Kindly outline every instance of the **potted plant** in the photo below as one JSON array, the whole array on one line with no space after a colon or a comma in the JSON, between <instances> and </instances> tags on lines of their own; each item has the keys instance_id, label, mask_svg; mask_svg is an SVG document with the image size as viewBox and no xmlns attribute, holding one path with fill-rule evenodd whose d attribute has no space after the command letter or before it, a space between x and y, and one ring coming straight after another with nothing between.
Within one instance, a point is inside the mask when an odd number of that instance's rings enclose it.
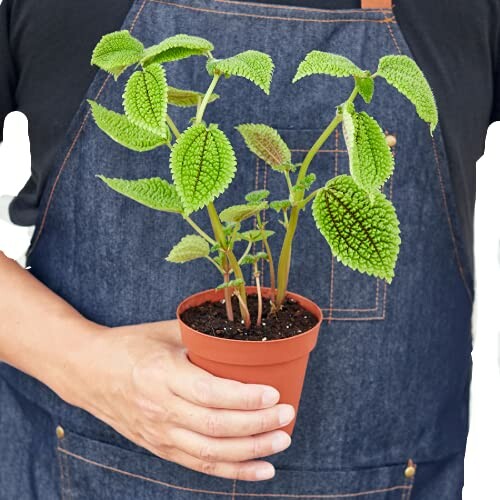
<instances>
[{"instance_id":1,"label":"potted plant","mask_svg":"<svg viewBox=\"0 0 500 500\"><path fill-rule=\"evenodd\" d=\"M322 317L321 309L308 299L287 290L293 242L303 213L310 207L318 229L328 242L335 257L350 268L392 282L401 240L396 210L380 189L393 173L394 161L390 143L375 118L356 109L358 95L369 105L374 94L376 78L382 78L413 102L419 116L430 125L431 133L437 124L438 114L431 88L415 62L406 56L389 55L381 58L375 74L360 68L343 56L319 51L311 51L299 65L293 83L315 73L353 80L353 89L349 98L335 108L331 121L299 164L293 163L290 149L276 130L265 124L244 123L236 127L249 149L282 178L289 191L288 199L275 201L268 190L249 192L239 204L219 210L214 204L235 178L237 161L231 142L217 124L203 121L205 109L220 97L213 92L222 78L243 77L269 94L274 67L271 56L252 49L220 60L212 56L213 44L199 37L179 34L147 49L126 30L105 35L93 51L92 63L114 75L115 79L130 66L135 66L125 85L122 114L109 110L95 102L89 101L96 124L115 141L135 151L147 151L159 147L169 147L172 182L161 178L129 180L100 177L111 189L148 207L181 216L193 230L172 248L166 260L172 263L184 263L198 259L209 260L219 277L212 289L187 298L177 307L182 336L192 362L216 375L245 382L272 385L280 391L282 402L298 407L309 355L316 343ZM315 176L309 169L318 151L339 125L343 132L349 155L350 175L340 175L315 189ZM174 88L167 83L164 64L192 56L205 56L207 70L212 80L206 92ZM279 257L272 255L269 239L278 237L261 216L268 209L276 210L285 229ZM170 106L192 107L194 116L188 126L181 132L167 111ZM202 209L207 211L211 228L201 228L192 215ZM269 268L270 286L264 288L260 278L263 263ZM256 285L248 286L244 268L249 268ZM254 252L255 243L262 245L263 251ZM292 433L293 421L285 430Z\"/></svg>"}]
</instances>

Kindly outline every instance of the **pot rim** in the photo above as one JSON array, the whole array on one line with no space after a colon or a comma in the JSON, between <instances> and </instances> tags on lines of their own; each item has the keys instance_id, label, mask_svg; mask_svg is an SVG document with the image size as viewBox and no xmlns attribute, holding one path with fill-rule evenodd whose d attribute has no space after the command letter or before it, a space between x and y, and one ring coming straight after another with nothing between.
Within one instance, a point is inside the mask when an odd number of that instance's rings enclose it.
<instances>
[{"instance_id":1,"label":"pot rim","mask_svg":"<svg viewBox=\"0 0 500 500\"><path fill-rule=\"evenodd\" d=\"M193 332L216 341L224 342L258 344L260 341L255 341L234 339L230 339L212 336L197 330L191 327L181 319L181 314L186 310L190 308L189 303L199 297L205 295L214 294L218 298L214 300L206 300L210 302L216 302L220 300L224 297L224 290L208 289L203 291L198 292L187 297L180 302L177 308L176 313L177 320ZM324 319L322 309L312 300L299 294L293 292L287 291L286 296L294 299L303 307L316 317L317 323L307 331L282 339L269 340L264 343L268 345L271 344L275 345L280 343L295 342L304 337L310 335L312 331L320 327ZM269 295L271 290L270 287L261 287L261 291L264 296ZM258 291L256 286L247 286L246 290L251 294Z\"/></svg>"}]
</instances>

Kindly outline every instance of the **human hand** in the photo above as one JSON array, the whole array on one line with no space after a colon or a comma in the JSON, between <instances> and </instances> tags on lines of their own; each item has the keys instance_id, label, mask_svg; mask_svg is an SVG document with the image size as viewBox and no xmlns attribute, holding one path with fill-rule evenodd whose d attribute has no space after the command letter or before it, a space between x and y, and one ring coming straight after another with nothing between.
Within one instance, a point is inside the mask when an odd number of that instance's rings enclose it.
<instances>
[{"instance_id":1,"label":"human hand","mask_svg":"<svg viewBox=\"0 0 500 500\"><path fill-rule=\"evenodd\" d=\"M197 471L225 478L252 481L269 479L274 476L274 467L268 462L258 459L282 451L289 447L291 440L287 433L279 429L287 425L294 417L294 409L290 405L278 404L279 392L268 386L246 384L216 377L190 363L181 341L177 320L101 330L94 337L82 368L88 379L99 380L99 384L89 387L79 396L80 400L71 402L88 411L130 440L160 457Z\"/></svg>"}]
</instances>

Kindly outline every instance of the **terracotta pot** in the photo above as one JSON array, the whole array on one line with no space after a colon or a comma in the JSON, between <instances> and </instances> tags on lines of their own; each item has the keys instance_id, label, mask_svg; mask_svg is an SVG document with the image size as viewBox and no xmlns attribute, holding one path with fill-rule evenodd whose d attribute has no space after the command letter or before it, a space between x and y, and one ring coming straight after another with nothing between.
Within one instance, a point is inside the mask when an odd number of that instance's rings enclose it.
<instances>
[{"instance_id":1,"label":"terracotta pot","mask_svg":"<svg viewBox=\"0 0 500 500\"><path fill-rule=\"evenodd\" d=\"M292 405L298 411L301 394L310 352L314 349L323 317L321 310L315 303L297 294L288 293L289 297L295 300L318 319L318 324L310 330L290 338L262 342L235 340L214 337L197 331L191 328L179 318L184 311L209 301L214 302L224 299L224 292L220 290L209 290L191 296L182 302L177 309L177 317L180 323L182 340L188 351L189 358L194 364L216 376L246 383L270 385L280 392L280 402ZM292 435L295 419L284 430ZM262 291L264 297L269 297L271 291L265 287ZM256 294L256 287L247 287L248 294Z\"/></svg>"}]
</instances>

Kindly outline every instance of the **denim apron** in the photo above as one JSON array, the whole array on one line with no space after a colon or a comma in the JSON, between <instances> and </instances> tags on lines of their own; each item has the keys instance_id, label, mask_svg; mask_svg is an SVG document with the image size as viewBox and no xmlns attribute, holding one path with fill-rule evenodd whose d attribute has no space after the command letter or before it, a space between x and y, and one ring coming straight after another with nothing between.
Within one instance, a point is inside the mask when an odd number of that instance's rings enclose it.
<instances>
[{"instance_id":1,"label":"denim apron","mask_svg":"<svg viewBox=\"0 0 500 500\"><path fill-rule=\"evenodd\" d=\"M396 172L384 189L400 215L403 244L393 285L352 271L333 260L328 246L316 230L310 213L304 213L295 244L289 289L316 300L326 316L317 347L311 357L291 448L270 458L278 470L274 479L255 483L214 478L159 459L125 439L86 412L68 405L40 383L6 365L0 365L0 496L2 500L60 499L85 500L262 498L289 499L460 500L468 422L468 401L471 370L471 335L472 271L467 265L450 182L447 156L440 127L431 138L428 126L419 120L411 104L379 79L370 112L395 139ZM46 191L28 262L35 276L93 321L110 326L171 319L181 298L216 285L216 277L208 263L178 266L163 261L170 248L190 229L179 217L150 210L108 190L95 176L134 178L168 176L168 148L137 154L114 143L93 123L85 99L71 124ZM290 84L299 61L312 49L344 54L361 67L374 70L383 54L411 54L391 9L324 10L222 0L136 0L123 24L148 46L177 33L197 34L215 43L215 57L226 57L249 48L268 52L277 64L270 98L248 81L234 77L220 82L216 91L223 96L207 109L206 121L219 123L234 144L239 164L238 176L223 199L224 205L241 201L243 194L255 189L269 188L277 200L287 195L281 178L249 152L233 127L244 122L266 123L278 129L293 151L294 161L300 161L350 92L352 81L315 76L294 85ZM342 135L337 132L325 144L311 167L318 177L317 188L335 175L348 172L348 157ZM192 58L167 65L169 84L204 91L210 82L202 59ZM120 111L124 77L117 82L99 71L85 96ZM193 110L169 107L175 123L186 127ZM208 219L200 212L196 220L208 230ZM266 213L266 219L276 224L276 214Z\"/></svg>"}]
</instances>

